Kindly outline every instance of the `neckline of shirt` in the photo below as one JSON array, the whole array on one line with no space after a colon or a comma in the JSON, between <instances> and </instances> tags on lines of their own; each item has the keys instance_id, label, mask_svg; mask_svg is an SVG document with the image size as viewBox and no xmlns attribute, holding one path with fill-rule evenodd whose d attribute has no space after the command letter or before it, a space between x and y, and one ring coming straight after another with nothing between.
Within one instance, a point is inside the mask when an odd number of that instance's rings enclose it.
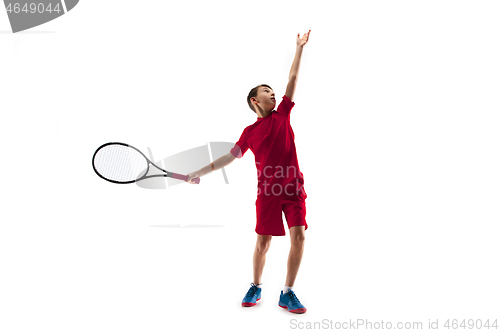
<instances>
[{"instance_id":1,"label":"neckline of shirt","mask_svg":"<svg viewBox=\"0 0 500 333\"><path fill-rule=\"evenodd\" d=\"M274 110L273 109L269 115L265 117L260 117L262 118L258 117L257 116L257 121L262 121L264 119L269 118L272 114L272 113L276 111Z\"/></svg>"}]
</instances>

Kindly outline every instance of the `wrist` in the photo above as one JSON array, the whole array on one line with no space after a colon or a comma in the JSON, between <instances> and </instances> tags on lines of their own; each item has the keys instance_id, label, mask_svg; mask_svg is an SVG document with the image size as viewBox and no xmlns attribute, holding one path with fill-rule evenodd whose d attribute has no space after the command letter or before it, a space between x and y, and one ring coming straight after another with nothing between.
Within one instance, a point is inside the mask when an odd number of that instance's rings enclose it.
<instances>
[{"instance_id":1,"label":"wrist","mask_svg":"<svg viewBox=\"0 0 500 333\"><path fill-rule=\"evenodd\" d=\"M201 169L196 172L197 176L197 177L201 177L208 173L208 169L207 171L205 166L204 168Z\"/></svg>"}]
</instances>

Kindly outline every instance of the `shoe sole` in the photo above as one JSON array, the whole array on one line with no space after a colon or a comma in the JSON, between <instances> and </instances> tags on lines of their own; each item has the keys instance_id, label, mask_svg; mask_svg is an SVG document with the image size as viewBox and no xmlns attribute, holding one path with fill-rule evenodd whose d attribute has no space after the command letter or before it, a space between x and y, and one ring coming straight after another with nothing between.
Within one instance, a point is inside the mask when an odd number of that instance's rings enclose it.
<instances>
[{"instance_id":1,"label":"shoe sole","mask_svg":"<svg viewBox=\"0 0 500 333\"><path fill-rule=\"evenodd\" d=\"M295 313L305 313L307 311L306 308L300 308L293 310L289 310L287 306L282 306L281 304L277 304L282 308L286 309L290 312Z\"/></svg>"},{"instance_id":2,"label":"shoe sole","mask_svg":"<svg viewBox=\"0 0 500 333\"><path fill-rule=\"evenodd\" d=\"M247 307L255 306L256 304L257 303L244 302L243 301L242 306ZM259 298L255 301L258 301L262 298Z\"/></svg>"}]
</instances>

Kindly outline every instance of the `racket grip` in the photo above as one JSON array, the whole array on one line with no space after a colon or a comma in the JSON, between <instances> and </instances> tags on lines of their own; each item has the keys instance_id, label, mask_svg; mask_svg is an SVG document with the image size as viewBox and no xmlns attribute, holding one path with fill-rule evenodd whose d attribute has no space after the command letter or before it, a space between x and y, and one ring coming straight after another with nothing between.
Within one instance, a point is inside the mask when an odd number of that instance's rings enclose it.
<instances>
[{"instance_id":1,"label":"racket grip","mask_svg":"<svg viewBox=\"0 0 500 333\"><path fill-rule=\"evenodd\" d=\"M188 176L187 175L183 175L175 173L172 173L172 178L177 179L183 180L187 182L188 178ZM192 181L194 181L195 184L199 184L200 180L200 178L193 178Z\"/></svg>"}]
</instances>

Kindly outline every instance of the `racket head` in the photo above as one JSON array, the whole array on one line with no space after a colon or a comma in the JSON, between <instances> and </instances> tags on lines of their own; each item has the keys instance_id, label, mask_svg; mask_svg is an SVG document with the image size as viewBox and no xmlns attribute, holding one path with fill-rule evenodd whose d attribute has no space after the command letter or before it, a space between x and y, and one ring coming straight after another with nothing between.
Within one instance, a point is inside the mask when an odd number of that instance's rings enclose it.
<instances>
[{"instance_id":1,"label":"racket head","mask_svg":"<svg viewBox=\"0 0 500 333\"><path fill-rule=\"evenodd\" d=\"M112 142L101 145L95 152L92 161L93 169L99 177L111 182L121 184L126 184L135 182L146 175L149 169L149 161L144 154L134 147L124 143L116 142Z\"/></svg>"}]
</instances>

